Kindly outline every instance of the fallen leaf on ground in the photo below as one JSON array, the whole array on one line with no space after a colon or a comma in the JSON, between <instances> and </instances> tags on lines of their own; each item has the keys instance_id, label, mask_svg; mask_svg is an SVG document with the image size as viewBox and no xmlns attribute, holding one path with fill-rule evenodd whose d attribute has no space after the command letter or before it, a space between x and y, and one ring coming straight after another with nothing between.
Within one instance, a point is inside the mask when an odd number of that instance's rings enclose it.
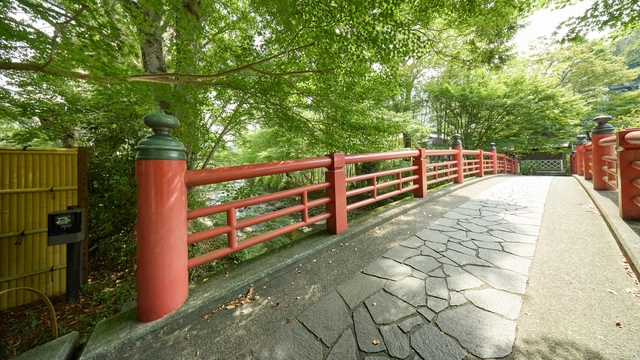
<instances>
[{"instance_id":1,"label":"fallen leaf on ground","mask_svg":"<svg viewBox=\"0 0 640 360\"><path fill-rule=\"evenodd\" d=\"M618 295L614 290L608 289L607 290L607 291L615 295Z\"/></svg>"},{"instance_id":2,"label":"fallen leaf on ground","mask_svg":"<svg viewBox=\"0 0 640 360\"><path fill-rule=\"evenodd\" d=\"M287 323L291 323L292 321L292 319L291 318L287 318Z\"/></svg>"},{"instance_id":3,"label":"fallen leaf on ground","mask_svg":"<svg viewBox=\"0 0 640 360\"><path fill-rule=\"evenodd\" d=\"M276 307L277 307L281 304L279 302L275 302L273 306Z\"/></svg>"},{"instance_id":4,"label":"fallen leaf on ground","mask_svg":"<svg viewBox=\"0 0 640 360\"><path fill-rule=\"evenodd\" d=\"M376 339L375 341L374 339L372 343L375 345L376 345L380 344L380 340Z\"/></svg>"},{"instance_id":5,"label":"fallen leaf on ground","mask_svg":"<svg viewBox=\"0 0 640 360\"><path fill-rule=\"evenodd\" d=\"M622 324L618 321L616 323L616 327L621 328L622 328Z\"/></svg>"}]
</instances>

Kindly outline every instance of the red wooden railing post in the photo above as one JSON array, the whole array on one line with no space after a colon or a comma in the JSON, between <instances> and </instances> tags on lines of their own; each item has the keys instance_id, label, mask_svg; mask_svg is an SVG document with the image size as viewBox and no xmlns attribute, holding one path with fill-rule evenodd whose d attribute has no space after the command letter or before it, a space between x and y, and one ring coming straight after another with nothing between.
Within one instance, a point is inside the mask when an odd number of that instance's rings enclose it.
<instances>
[{"instance_id":1,"label":"red wooden railing post","mask_svg":"<svg viewBox=\"0 0 640 360\"><path fill-rule=\"evenodd\" d=\"M479 161L479 172L477 173L477 177L484 177L484 160L483 149L482 151L480 148L478 157Z\"/></svg>"},{"instance_id":2,"label":"red wooden railing post","mask_svg":"<svg viewBox=\"0 0 640 360\"><path fill-rule=\"evenodd\" d=\"M588 142L584 144L583 149L584 150L583 163L584 179L587 180L592 180L593 178L592 167L592 142Z\"/></svg>"},{"instance_id":3,"label":"red wooden railing post","mask_svg":"<svg viewBox=\"0 0 640 360\"><path fill-rule=\"evenodd\" d=\"M413 175L417 176L419 177L412 182L420 186L413 191L414 197L418 197L422 198L427 196L427 185L426 168L425 149L421 148L418 148L419 154L413 160L413 166L419 167L413 171Z\"/></svg>"},{"instance_id":4,"label":"red wooden railing post","mask_svg":"<svg viewBox=\"0 0 640 360\"><path fill-rule=\"evenodd\" d=\"M345 165L345 155L342 153L333 153L328 155L332 160L332 164L328 167L328 171L325 172L325 180L331 184L326 190L326 195L332 199L326 206L327 212L332 215L327 221L327 230L333 234L338 234L348 229L347 222L346 195L346 175L343 168Z\"/></svg>"},{"instance_id":5,"label":"red wooden railing post","mask_svg":"<svg viewBox=\"0 0 640 360\"><path fill-rule=\"evenodd\" d=\"M490 145L491 145L490 149L492 162L492 167L491 174L494 175L498 174L498 164L496 144L492 142Z\"/></svg>"},{"instance_id":6,"label":"red wooden railing post","mask_svg":"<svg viewBox=\"0 0 640 360\"><path fill-rule=\"evenodd\" d=\"M455 157L456 165L458 169L456 178L454 178L454 183L464 183L464 160L462 151L463 151L462 143L460 140L461 135L455 134L453 136L454 140L452 144L452 149L459 151L454 155Z\"/></svg>"},{"instance_id":7,"label":"red wooden railing post","mask_svg":"<svg viewBox=\"0 0 640 360\"><path fill-rule=\"evenodd\" d=\"M608 184L603 178L608 176L606 172L603 168L607 166L607 162L601 158L604 156L615 156L615 148L612 146L601 146L598 141L615 133L613 126L607 123L611 120L611 116L600 116L593 119L593 121L597 124L592 131L592 164L593 186L594 190L615 190L615 188Z\"/></svg>"},{"instance_id":8,"label":"red wooden railing post","mask_svg":"<svg viewBox=\"0 0 640 360\"><path fill-rule=\"evenodd\" d=\"M159 319L180 307L188 297L188 272L187 263L188 259L187 236L187 197L184 177L186 170L186 151L182 143L170 135L171 130L179 126L179 122L175 117L161 113L146 115L143 119L145 124L153 129L154 133L141 141L136 148L136 173L138 197L138 214L136 250L137 256L137 319L145 323Z\"/></svg>"},{"instance_id":9,"label":"red wooden railing post","mask_svg":"<svg viewBox=\"0 0 640 360\"><path fill-rule=\"evenodd\" d=\"M640 137L640 127L633 129L628 129L618 132L616 136L618 146L624 148L617 155L618 183L618 201L620 217L624 220L636 221L640 221ZM635 140L632 144L629 140ZM632 132L634 134L629 136Z\"/></svg>"},{"instance_id":10,"label":"red wooden railing post","mask_svg":"<svg viewBox=\"0 0 640 360\"><path fill-rule=\"evenodd\" d=\"M575 160L576 174L582 176L584 175L584 166L583 162L584 152L584 144L586 143L585 138L586 140L586 135L578 135L577 138L578 140L576 144Z\"/></svg>"}]
</instances>

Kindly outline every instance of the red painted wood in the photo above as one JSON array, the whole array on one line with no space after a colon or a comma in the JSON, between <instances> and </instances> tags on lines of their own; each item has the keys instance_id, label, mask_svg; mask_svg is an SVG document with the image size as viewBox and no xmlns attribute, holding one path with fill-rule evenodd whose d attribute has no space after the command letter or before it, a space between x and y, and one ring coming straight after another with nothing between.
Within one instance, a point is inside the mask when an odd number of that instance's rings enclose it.
<instances>
[{"instance_id":1,"label":"red painted wood","mask_svg":"<svg viewBox=\"0 0 640 360\"><path fill-rule=\"evenodd\" d=\"M177 160L138 160L136 164L136 176L138 184L138 215L136 252L137 250L137 319L142 322L149 322L159 319L175 310L183 304L188 294L187 245L187 197L186 188L183 180L186 169L186 162Z\"/></svg>"}]
</instances>

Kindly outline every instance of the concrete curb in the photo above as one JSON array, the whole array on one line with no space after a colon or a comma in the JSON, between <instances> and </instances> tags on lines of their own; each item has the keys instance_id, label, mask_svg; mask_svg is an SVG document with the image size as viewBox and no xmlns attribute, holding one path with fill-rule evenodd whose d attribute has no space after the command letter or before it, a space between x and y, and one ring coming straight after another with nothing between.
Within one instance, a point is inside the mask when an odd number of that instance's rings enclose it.
<instances>
[{"instance_id":1,"label":"concrete curb","mask_svg":"<svg viewBox=\"0 0 640 360\"><path fill-rule=\"evenodd\" d=\"M79 332L74 331L67 334L19 355L14 358L16 360L68 360L72 359L77 350L79 338Z\"/></svg>"},{"instance_id":2,"label":"concrete curb","mask_svg":"<svg viewBox=\"0 0 640 360\"><path fill-rule=\"evenodd\" d=\"M409 211L439 199L462 188L493 177L493 176L467 180L462 184L450 184L444 188L433 191L425 198L409 198L396 203L384 206L357 218L350 220L348 230L338 236L325 233L316 234L264 256L260 256L231 269L228 276L221 274L211 278L206 282L191 287L189 297L182 307L161 319L148 323L137 322L135 308L99 322L83 349L80 359L120 359L127 356L118 350L130 344L143 346L149 342L150 334L156 332L169 333L188 325L192 319L202 316L236 298L253 284L257 285L266 282L294 269L300 264L314 259L338 244L349 241Z\"/></svg>"},{"instance_id":3,"label":"concrete curb","mask_svg":"<svg viewBox=\"0 0 640 360\"><path fill-rule=\"evenodd\" d=\"M618 199L618 191L594 190L592 181L586 180L582 177L577 175L572 175L583 187L599 210L624 255L638 278L640 278L640 222L628 221L622 220L619 214Z\"/></svg>"}]
</instances>

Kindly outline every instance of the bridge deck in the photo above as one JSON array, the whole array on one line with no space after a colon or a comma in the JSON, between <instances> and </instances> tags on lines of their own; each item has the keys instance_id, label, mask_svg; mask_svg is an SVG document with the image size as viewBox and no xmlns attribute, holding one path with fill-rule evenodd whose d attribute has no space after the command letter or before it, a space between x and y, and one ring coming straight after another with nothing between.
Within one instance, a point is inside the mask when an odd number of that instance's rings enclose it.
<instances>
[{"instance_id":1,"label":"bridge deck","mask_svg":"<svg viewBox=\"0 0 640 360\"><path fill-rule=\"evenodd\" d=\"M330 250L269 281L254 281L256 299L241 306L216 311L222 302L128 343L111 353L114 358L169 359L357 359L572 358L636 359L640 351L640 299L626 290L639 287L625 271L620 250L601 216L577 181L570 177L530 177L500 176L480 181L413 210L359 237L345 240Z\"/></svg>"}]
</instances>

